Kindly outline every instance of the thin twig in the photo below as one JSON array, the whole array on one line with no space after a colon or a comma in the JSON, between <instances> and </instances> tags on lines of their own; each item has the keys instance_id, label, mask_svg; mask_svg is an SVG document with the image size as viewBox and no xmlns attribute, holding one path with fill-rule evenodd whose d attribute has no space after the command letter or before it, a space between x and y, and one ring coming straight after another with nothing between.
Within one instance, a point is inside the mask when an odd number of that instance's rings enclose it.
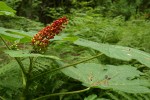
<instances>
[{"instance_id":1,"label":"thin twig","mask_svg":"<svg viewBox=\"0 0 150 100\"><path fill-rule=\"evenodd\" d=\"M32 100L42 100L52 96L65 95L79 93L84 92L90 90L90 87L87 88L82 90L79 90L70 92L66 92L62 93L64 92L60 93L48 94L49 95L42 96Z\"/></svg>"}]
</instances>

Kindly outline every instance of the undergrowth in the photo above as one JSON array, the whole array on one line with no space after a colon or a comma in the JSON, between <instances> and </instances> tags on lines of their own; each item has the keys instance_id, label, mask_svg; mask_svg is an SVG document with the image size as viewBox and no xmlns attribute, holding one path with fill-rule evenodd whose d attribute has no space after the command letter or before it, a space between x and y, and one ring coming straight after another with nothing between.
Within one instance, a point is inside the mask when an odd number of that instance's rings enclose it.
<instances>
[{"instance_id":1,"label":"undergrowth","mask_svg":"<svg viewBox=\"0 0 150 100\"><path fill-rule=\"evenodd\" d=\"M43 24L39 22L33 21L24 17L14 16L0 16L0 27L4 27L10 29L16 29L26 31L32 31L30 30L34 31L37 31L43 27L44 25Z\"/></svg>"},{"instance_id":2,"label":"undergrowth","mask_svg":"<svg viewBox=\"0 0 150 100\"><path fill-rule=\"evenodd\" d=\"M98 51L86 47L82 47L73 43L76 38L82 38L87 40L96 42L101 43L119 45L126 46L138 49L150 53L150 47L149 43L150 35L150 29L149 31L150 22L143 20L134 20L124 21L124 17L120 16L113 18L107 18L101 17L101 15L90 12L85 13L75 13L71 15L68 15L70 21L66 29L60 34L64 34L58 37L58 41L53 40L50 45L48 50L46 53L47 55L51 54L51 55L60 57L64 63L69 64L79 61L82 59L89 58L93 55L97 55ZM52 93L64 92L83 89L85 88L78 80L71 78L65 75L61 72L56 72L52 73L36 78L31 85L30 90L30 94L31 98L35 98L41 96ZM70 95L62 95L55 97L51 97L52 100L121 100L137 100L149 100L150 94L134 93L128 93L110 89L107 90L94 88L90 90L83 93L76 94ZM0 64L0 96L4 97L9 100L19 99L18 97L21 93L22 89L20 85L21 75L22 74L17 64L12 60L6 64ZM33 22L27 19L18 17L9 18L5 17L0 17L2 18L0 26L1 27L16 29L27 31L36 31L40 29L43 25L40 23ZM124 61L117 59L110 58L106 55L102 55L96 59L91 60L86 62L91 63L100 63L106 65L106 64L121 65L121 64L125 65L132 65L137 68L142 72L148 75L141 78L145 79L150 80L149 73L150 73L149 68L142 64L138 62L133 60L128 62L129 61ZM62 62L56 61L46 58L37 58L34 64L33 76L39 74L43 73L58 67L63 64ZM21 59L26 66L30 65L27 58ZM66 36L70 38L59 39L59 38L66 37ZM28 70L28 67L24 69Z\"/></svg>"}]
</instances>

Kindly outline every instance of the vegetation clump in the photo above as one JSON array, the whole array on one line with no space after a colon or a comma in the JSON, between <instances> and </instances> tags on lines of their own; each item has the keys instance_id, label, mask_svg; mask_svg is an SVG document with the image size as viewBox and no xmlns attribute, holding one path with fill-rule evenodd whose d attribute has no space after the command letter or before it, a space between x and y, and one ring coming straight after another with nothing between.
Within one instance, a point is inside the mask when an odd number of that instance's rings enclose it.
<instances>
[{"instance_id":1,"label":"vegetation clump","mask_svg":"<svg viewBox=\"0 0 150 100\"><path fill-rule=\"evenodd\" d=\"M2 0L0 3L0 99L5 100L81 100L104 100L108 99L119 100L120 98L123 100L149 100L150 96L150 47L149 43L150 37L150 32L149 25L150 27L149 14L149 1L145 0L89 0L51 0L51 2L48 0Z\"/></svg>"}]
</instances>

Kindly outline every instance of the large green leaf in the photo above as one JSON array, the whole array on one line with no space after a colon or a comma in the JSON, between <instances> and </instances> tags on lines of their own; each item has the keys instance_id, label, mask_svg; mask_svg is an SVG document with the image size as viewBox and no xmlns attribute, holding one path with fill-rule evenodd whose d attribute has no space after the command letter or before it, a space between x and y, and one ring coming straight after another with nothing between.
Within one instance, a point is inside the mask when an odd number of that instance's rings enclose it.
<instances>
[{"instance_id":1,"label":"large green leaf","mask_svg":"<svg viewBox=\"0 0 150 100\"><path fill-rule=\"evenodd\" d=\"M33 35L29 32L25 32L20 30L8 29L1 27L0 28L0 35L1 35L6 39L10 41L14 41L18 40L23 43L28 42L30 42Z\"/></svg>"},{"instance_id":2,"label":"large green leaf","mask_svg":"<svg viewBox=\"0 0 150 100\"><path fill-rule=\"evenodd\" d=\"M70 77L71 77L80 81L83 82L83 85L89 87L94 87L104 89L110 89L117 90L130 93L150 93L150 89L146 86L150 86L150 84L148 81L144 80L140 80L139 77L143 74L134 67L126 65L118 66L108 65L104 65L92 63L86 63L84 64L80 64L75 67L70 67L62 70L62 72Z\"/></svg>"},{"instance_id":3,"label":"large green leaf","mask_svg":"<svg viewBox=\"0 0 150 100\"><path fill-rule=\"evenodd\" d=\"M16 11L11 8L4 3L5 2L0 1L0 15L7 15L14 16L16 12Z\"/></svg>"},{"instance_id":4,"label":"large green leaf","mask_svg":"<svg viewBox=\"0 0 150 100\"><path fill-rule=\"evenodd\" d=\"M125 47L116 45L104 44L90 41L82 39L78 39L78 40L74 42L75 44L91 48L99 51L110 57L119 59L123 60L127 60L128 61L132 59L136 59L137 60L148 67L150 67L150 54L139 50L128 47Z\"/></svg>"},{"instance_id":5,"label":"large green leaf","mask_svg":"<svg viewBox=\"0 0 150 100\"><path fill-rule=\"evenodd\" d=\"M55 56L45 55L39 54L31 53L27 50L16 50L18 51L12 50L7 50L3 51L7 54L8 54L12 57L44 57L53 59L58 60L59 60L61 59Z\"/></svg>"}]
</instances>

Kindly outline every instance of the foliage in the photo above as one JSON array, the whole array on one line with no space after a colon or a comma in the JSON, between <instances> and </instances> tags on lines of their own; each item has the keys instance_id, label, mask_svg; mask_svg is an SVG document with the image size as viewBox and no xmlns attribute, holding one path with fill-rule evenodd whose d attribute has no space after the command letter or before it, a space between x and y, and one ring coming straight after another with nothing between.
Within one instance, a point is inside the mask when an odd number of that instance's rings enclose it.
<instances>
[{"instance_id":1,"label":"foliage","mask_svg":"<svg viewBox=\"0 0 150 100\"><path fill-rule=\"evenodd\" d=\"M2 32L0 32L2 36L3 36L8 40L13 41L11 42L19 41L20 43L23 42L21 43L29 42L31 39L31 35L32 37L31 33L29 36L29 32L26 32L22 31L22 32L17 30L2 28L4 27L0 27L0 31Z\"/></svg>"},{"instance_id":2,"label":"foliage","mask_svg":"<svg viewBox=\"0 0 150 100\"><path fill-rule=\"evenodd\" d=\"M89 47L91 48L99 51L110 57L122 60L126 60L128 61L132 59L134 59L140 62L148 67L150 67L150 61L149 63L150 54L143 52L142 51L127 47L118 46L106 44L102 44L94 42L81 39L82 40L78 40L74 42L75 44L83 46Z\"/></svg>"},{"instance_id":3,"label":"foliage","mask_svg":"<svg viewBox=\"0 0 150 100\"><path fill-rule=\"evenodd\" d=\"M87 12L83 14L83 13L80 12L80 13L77 12L73 15L77 17L69 18L72 20L69 24L74 27L69 28L71 27L69 25L66 31L68 34L73 34L73 36L76 36L97 42L102 43L118 44L119 45L127 46L143 50L149 52L150 52L149 50L150 48L148 44L150 35L149 32L150 32L149 28L150 22L142 19L134 19L130 21L124 21L124 17L120 16L113 18L108 18L98 17L101 16L101 15L93 13L93 11L87 11Z\"/></svg>"},{"instance_id":4,"label":"foliage","mask_svg":"<svg viewBox=\"0 0 150 100\"><path fill-rule=\"evenodd\" d=\"M13 29L27 31L32 31L30 30L35 31L37 31L43 27L44 25L42 23L33 21L29 19L22 17L17 16L13 17L4 16L0 16L0 27L4 27L8 29Z\"/></svg>"},{"instance_id":5,"label":"foliage","mask_svg":"<svg viewBox=\"0 0 150 100\"><path fill-rule=\"evenodd\" d=\"M48 1L50 0L3 0L3 1L17 11L17 15L26 17L31 19L38 20L46 24L49 23L55 19L65 14L72 14L73 11L80 10L82 9L84 11L82 12L93 9L94 11L95 9L98 14L102 14L104 16L115 17L119 15L121 15L125 17L125 20L129 20L131 16L135 16L136 17L140 16L144 14L148 15L148 17L144 17L147 18L149 18L149 9L150 2L147 0L126 0L51 0L51 2Z\"/></svg>"},{"instance_id":6,"label":"foliage","mask_svg":"<svg viewBox=\"0 0 150 100\"><path fill-rule=\"evenodd\" d=\"M36 33L44 26L42 24L22 17L10 17L5 15L1 16L0 38L4 43L0 44L5 45L11 50L6 50L6 48L1 49L3 53L0 57L2 58L4 54L7 55L6 61L3 61L0 65L0 99L4 98L8 100L20 100L18 99L29 100L49 99L56 100L111 100L109 99L118 100L121 98L124 100L149 100L150 96L150 90L149 85L150 81L150 73L149 69L150 65L149 61L150 57L149 38L149 28L150 22L142 19L134 19L134 17L127 21L124 20L124 16L110 17L102 17L106 14L109 15L109 5L111 10L115 11L115 9L121 10L115 13L127 13L131 11L125 8L119 9L121 4L125 6L129 3L121 0L112 2L114 0L81 0L81 4L79 0L72 0L72 5L75 5L73 9L70 9L71 13L66 16L69 18L69 23L66 29L52 40L48 50L43 54L34 53L31 45L31 40L35 33ZM54 19L64 13L65 6L68 6L63 2L66 0L60 0L61 4L56 0L50 3L46 0L44 1L48 2L46 6L46 10L47 14ZM32 6L34 5L32 12L36 12L34 9L40 5L45 5L43 1L37 1L35 0ZM142 4L142 1L138 0L133 5L133 0L130 4L131 8L135 8L131 12L133 15L136 6ZM23 1L15 0L10 2L20 3ZM84 8L76 11L75 7L84 7ZM107 9L106 13L98 14ZM26 8L22 7L24 11L28 11ZM50 8L47 6L49 5L54 6ZM94 6L99 4L99 8ZM61 11L57 13L57 8ZM20 6L16 6L15 10ZM45 6L41 8L45 10ZM26 16L31 17L31 16L25 15ZM110 15L116 14L114 13Z\"/></svg>"},{"instance_id":7,"label":"foliage","mask_svg":"<svg viewBox=\"0 0 150 100\"><path fill-rule=\"evenodd\" d=\"M149 21L145 22L144 20L134 20L127 22L127 26L123 27L122 35L121 37L121 41L118 42L119 45L129 46L132 47L137 47L135 48L143 50L149 52L150 52L150 48L148 44L147 44L149 40L150 36L150 30L148 28L150 24L150 22Z\"/></svg>"},{"instance_id":8,"label":"foliage","mask_svg":"<svg viewBox=\"0 0 150 100\"><path fill-rule=\"evenodd\" d=\"M5 2L0 1L0 7L1 5L0 11L0 15L5 15L14 16L16 12L16 11L11 8L4 3Z\"/></svg>"}]
</instances>

